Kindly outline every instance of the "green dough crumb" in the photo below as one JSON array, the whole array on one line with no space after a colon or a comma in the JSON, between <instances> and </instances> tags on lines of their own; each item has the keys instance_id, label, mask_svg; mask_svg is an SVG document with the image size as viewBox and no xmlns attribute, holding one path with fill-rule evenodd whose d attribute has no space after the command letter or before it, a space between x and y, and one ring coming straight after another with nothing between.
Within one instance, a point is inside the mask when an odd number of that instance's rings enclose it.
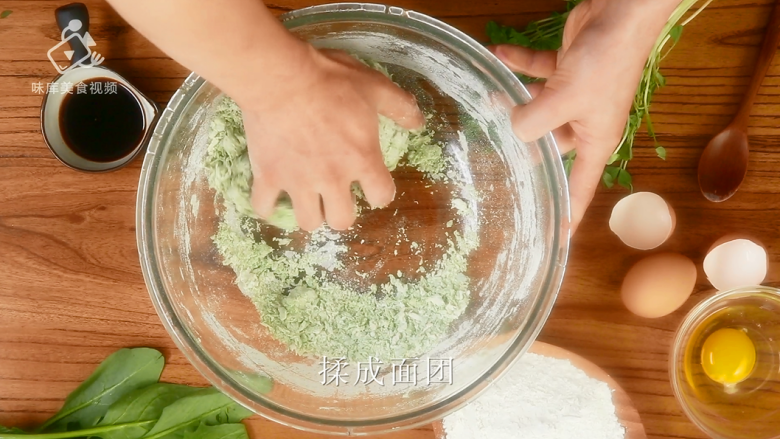
<instances>
[{"instance_id":1,"label":"green dough crumb","mask_svg":"<svg viewBox=\"0 0 780 439\"><path fill-rule=\"evenodd\" d=\"M446 163L443 159L443 152L440 146L433 144L429 141L422 141L411 145L407 159L409 165L419 170L432 176L437 179L441 179L444 177L443 172L446 167Z\"/></svg>"},{"instance_id":2,"label":"green dough crumb","mask_svg":"<svg viewBox=\"0 0 780 439\"><path fill-rule=\"evenodd\" d=\"M382 298L359 292L330 280L320 267L326 256L321 252L311 250L303 253L275 252L265 243L256 241L246 231L223 222L214 240L224 262L235 270L238 284L245 293L249 292L260 313L263 325L278 339L300 354L312 354L364 360L370 356L387 359L412 357L428 351L442 339L451 323L463 313L469 302L469 278L465 275L468 254L478 245L476 236L462 236L456 232L447 252L431 272L415 282L402 280L402 276L391 276L389 281L380 285L372 285L371 291L384 293ZM333 269L342 268L337 262Z\"/></svg>"},{"instance_id":3,"label":"green dough crumb","mask_svg":"<svg viewBox=\"0 0 780 439\"><path fill-rule=\"evenodd\" d=\"M287 238L275 238L274 240L281 246L285 246L289 245L292 241L291 239Z\"/></svg>"},{"instance_id":4,"label":"green dough crumb","mask_svg":"<svg viewBox=\"0 0 780 439\"><path fill-rule=\"evenodd\" d=\"M349 249L339 242L340 235L324 227L310 234L303 249L294 251L289 246L291 238L273 238L280 248L274 248L260 237L266 224L258 222L250 203L252 177L240 108L226 96L218 106L210 126L209 139L204 166L209 184L221 198L224 206L220 211L220 224L213 240L224 264L234 270L238 286L252 301L260 314L262 323L272 335L298 354L339 357L362 361L372 356L386 359L411 358L429 351L445 336L451 324L464 313L470 299L470 280L466 274L469 254L480 244L475 230L449 233L443 256L426 270L422 258L416 272L424 274L415 281L400 271L381 284L372 284L365 291L337 282L332 274L345 268L340 259L348 257ZM380 145L386 165L390 171L404 164L423 172L429 180L443 179L449 163L440 145L434 142L431 133L425 130L414 132L403 129L389 119L380 116ZM290 200L282 196L273 215L265 223L290 231L297 228ZM465 201L457 199L452 201L456 213L462 217L475 214ZM356 276L366 279L370 274L355 272ZM380 65L368 64L388 75ZM359 185L352 191L362 196ZM415 241L410 247L419 248Z\"/></svg>"}]
</instances>

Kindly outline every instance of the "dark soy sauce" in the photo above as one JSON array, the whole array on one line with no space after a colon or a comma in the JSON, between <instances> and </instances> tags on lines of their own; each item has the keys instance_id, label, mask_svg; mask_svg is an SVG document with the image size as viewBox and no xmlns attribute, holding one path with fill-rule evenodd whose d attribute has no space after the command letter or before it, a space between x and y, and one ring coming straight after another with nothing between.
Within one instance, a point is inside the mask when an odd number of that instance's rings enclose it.
<instances>
[{"instance_id":1,"label":"dark soy sauce","mask_svg":"<svg viewBox=\"0 0 780 439\"><path fill-rule=\"evenodd\" d=\"M144 113L140 103L133 93L122 84L110 78L93 78L82 82L87 86L80 94L75 86L71 94L66 95L60 109L60 129L64 140L74 153L89 161L106 163L118 160L133 152L143 140L144 130ZM102 93L93 92L92 83L100 83Z\"/></svg>"}]
</instances>

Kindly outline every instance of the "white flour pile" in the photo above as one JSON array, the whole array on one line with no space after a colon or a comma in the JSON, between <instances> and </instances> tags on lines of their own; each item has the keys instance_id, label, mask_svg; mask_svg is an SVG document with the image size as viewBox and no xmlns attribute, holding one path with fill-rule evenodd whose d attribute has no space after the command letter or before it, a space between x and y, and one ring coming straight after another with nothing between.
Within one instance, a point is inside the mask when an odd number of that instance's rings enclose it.
<instances>
[{"instance_id":1,"label":"white flour pile","mask_svg":"<svg viewBox=\"0 0 780 439\"><path fill-rule=\"evenodd\" d=\"M611 390L607 384L589 377L568 361L527 353L504 376L475 401L443 420L447 439L624 439L625 431L615 413Z\"/></svg>"}]
</instances>

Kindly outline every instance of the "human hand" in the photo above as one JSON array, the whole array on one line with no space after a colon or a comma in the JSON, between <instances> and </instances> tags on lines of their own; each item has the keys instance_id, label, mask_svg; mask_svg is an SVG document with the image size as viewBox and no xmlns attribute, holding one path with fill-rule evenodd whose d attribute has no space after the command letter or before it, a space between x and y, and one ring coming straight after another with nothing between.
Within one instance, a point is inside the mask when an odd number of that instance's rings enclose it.
<instances>
[{"instance_id":1,"label":"human hand","mask_svg":"<svg viewBox=\"0 0 780 439\"><path fill-rule=\"evenodd\" d=\"M570 176L571 230L575 232L598 187L606 163L620 142L643 69L651 50L663 27L680 0L585 0L571 11L564 29L562 48L558 51L535 51L518 46L504 45L492 47L493 52L511 69L529 76L547 79L542 83L529 84L529 90L534 98L529 104L515 108L512 115L513 129L522 141L533 141L553 130L562 153L575 149L577 154Z\"/></svg>"},{"instance_id":2,"label":"human hand","mask_svg":"<svg viewBox=\"0 0 780 439\"><path fill-rule=\"evenodd\" d=\"M384 76L342 52L318 51L286 30L261 1L253 0L109 0L113 7L139 31L174 59L200 75L233 99L242 110L253 174L252 205L259 217L269 217L282 190L290 196L299 226L306 230L314 230L326 219L334 229L346 229L354 222L355 208L350 186L355 181L359 182L371 206L385 206L394 199L394 183L383 163L378 138L378 113L389 117L405 128L422 128L424 119L412 95L405 93Z\"/></svg>"},{"instance_id":3,"label":"human hand","mask_svg":"<svg viewBox=\"0 0 780 439\"><path fill-rule=\"evenodd\" d=\"M310 49L306 62L284 83L273 84L275 91L260 98L234 98L242 109L253 175L252 206L260 217L267 217L272 213L281 192L286 192L291 199L298 225L307 232L316 229L326 219L331 228L341 230L350 227L355 219L355 201L351 189L352 182L359 182L369 204L374 207L387 206L395 197L395 185L384 163L379 144L378 114L384 115L408 130L423 128L425 120L412 95L402 90L382 74L366 66L344 52Z\"/></svg>"}]
</instances>

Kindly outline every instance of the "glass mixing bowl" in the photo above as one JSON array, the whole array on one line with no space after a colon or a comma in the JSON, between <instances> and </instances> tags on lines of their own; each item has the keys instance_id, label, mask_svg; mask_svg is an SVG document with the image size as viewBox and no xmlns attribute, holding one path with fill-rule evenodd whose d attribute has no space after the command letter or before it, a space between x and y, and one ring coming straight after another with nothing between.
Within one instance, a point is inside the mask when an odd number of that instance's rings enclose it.
<instances>
[{"instance_id":1,"label":"glass mixing bowl","mask_svg":"<svg viewBox=\"0 0 780 439\"><path fill-rule=\"evenodd\" d=\"M453 161L453 172L463 176L475 189L462 196L478 215L472 223L454 225L477 230L481 243L468 259L471 303L434 348L408 359L384 359L383 384L353 385L358 365L352 364L350 383L322 384L324 361L319 355L296 355L269 334L252 302L235 284L236 274L224 264L212 241L223 205L208 185L202 166L209 124L221 92L196 74L188 77L161 116L143 163L137 206L137 234L142 270L154 304L169 333L192 364L215 386L246 407L272 420L304 430L351 435L370 434L414 427L436 420L470 401L496 379L532 344L552 309L562 279L569 241L567 187L564 169L551 135L533 143L522 143L512 134L509 110L513 105L526 102L531 98L517 78L480 44L452 27L424 15L394 7L365 4L335 4L294 11L281 18L293 33L319 47L342 49L385 65L399 84L415 94L436 135ZM389 208L368 212L357 220L357 241L346 243L364 254L361 264L374 270L368 282L383 282L392 273L404 271L413 283L421 258L397 252L401 234L434 250L421 259L436 259L435 246L451 237L452 196L410 169L400 168L394 174L399 196ZM432 363L447 371L448 380L430 383ZM361 282L342 269L343 280Z\"/></svg>"}]
</instances>

